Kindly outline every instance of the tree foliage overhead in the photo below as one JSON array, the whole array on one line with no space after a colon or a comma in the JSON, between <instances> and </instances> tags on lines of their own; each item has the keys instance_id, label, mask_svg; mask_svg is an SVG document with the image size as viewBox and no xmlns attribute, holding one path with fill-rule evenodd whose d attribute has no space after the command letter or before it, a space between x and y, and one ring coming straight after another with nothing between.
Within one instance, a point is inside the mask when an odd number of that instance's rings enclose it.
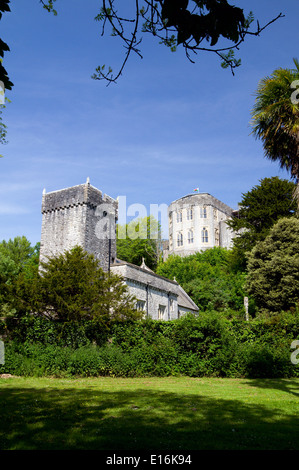
<instances>
[{"instance_id":1,"label":"tree foliage overhead","mask_svg":"<svg viewBox=\"0 0 299 470\"><path fill-rule=\"evenodd\" d=\"M104 65L98 66L91 78L96 79L106 79L108 83L115 82L120 76L131 53L135 53L142 57L140 46L144 34L149 33L174 52L179 44L184 48L188 59L193 62L198 51L208 51L218 55L224 68L229 68L233 71L242 62L235 57L234 53L245 40L248 35L253 35L257 36L272 23L285 15L281 13L262 27L258 23L254 32L250 29L254 19L252 12L245 17L242 9L229 4L227 0L134 0L129 1L119 0L102 0L99 14L94 18L102 23L102 35L104 35L107 24L111 26L113 36L120 38L126 50L124 60L117 73L113 73L110 66L107 72ZM4 53L10 50L7 43L0 39L0 78L6 90L11 90L13 86L8 73L2 64ZM39 0L45 10L57 16L57 11L54 7L57 0ZM2 121L0 108L0 143L5 144L7 131L6 125ZM0 21L4 12L10 12L10 0L0 0ZM219 39L225 39L225 44L219 45ZM124 9L125 13L119 13L119 9Z\"/></svg>"},{"instance_id":2,"label":"tree foliage overhead","mask_svg":"<svg viewBox=\"0 0 299 470\"><path fill-rule=\"evenodd\" d=\"M1 83L0 92L4 92L5 89L12 90L13 84L10 80L7 72L3 64L4 53L10 50L9 45L0 38L0 81ZM6 139L7 131L7 127L4 123L2 119L2 111L6 106L2 103L0 106L0 143L5 144L7 143ZM10 12L10 8L9 6L10 0L0 0L0 20L2 19L2 15L6 12Z\"/></svg>"},{"instance_id":3,"label":"tree foliage overhead","mask_svg":"<svg viewBox=\"0 0 299 470\"><path fill-rule=\"evenodd\" d=\"M249 256L247 284L246 287L255 300L257 305L261 311L269 314L273 314L278 312L299 306L299 220L297 217L280 219L272 228L269 234L264 241L258 243L253 249Z\"/></svg>"},{"instance_id":4,"label":"tree foliage overhead","mask_svg":"<svg viewBox=\"0 0 299 470\"><path fill-rule=\"evenodd\" d=\"M223 67L233 70L241 64L240 59L236 59L234 53L245 40L248 35L259 36L264 29L283 16L282 12L262 27L258 22L255 30L250 29L254 20L252 11L246 17L242 9L231 4L226 0L134 0L130 2L123 2L123 0L101 0L100 13L94 18L103 23L102 35L108 22L112 29L112 35L120 38L123 42L126 52L124 61L117 74L113 76L112 69L105 73L103 65L98 67L93 77L100 79L104 78L110 82L115 81L121 74L131 52L135 52L141 57L140 45L144 34L149 33L174 52L179 44L184 47L188 59L193 62L198 51L206 51L215 53L220 57ZM2 64L4 53L10 50L8 45L0 38L0 79L4 84L6 89L11 90L13 84L10 80L7 72ZM54 7L56 0L39 0L45 10L57 16L57 11ZM4 12L10 12L10 0L0 0L0 21ZM218 45L221 39L228 40L227 44ZM125 13L119 12L125 3Z\"/></svg>"},{"instance_id":5,"label":"tree foliage overhead","mask_svg":"<svg viewBox=\"0 0 299 470\"><path fill-rule=\"evenodd\" d=\"M193 63L198 52L205 51L215 53L221 60L221 65L225 68L230 68L232 73L242 62L235 57L234 53L246 39L248 35L259 36L264 29L283 16L282 12L262 27L257 20L256 29L251 29L254 18L252 11L246 17L242 9L231 4L226 0L134 0L129 2L121 0L102 0L100 13L94 18L102 23L102 35L104 35L106 26L110 25L113 36L120 38L126 51L124 61L115 75L110 66L107 72L104 65L98 67L92 78L106 80L110 83L116 81L120 76L132 51L142 58L140 46L144 34L150 34L173 51L180 45L184 48L187 58ZM54 7L56 0L40 0L46 10L58 14ZM225 41L219 45L220 39Z\"/></svg>"},{"instance_id":6,"label":"tree foliage overhead","mask_svg":"<svg viewBox=\"0 0 299 470\"><path fill-rule=\"evenodd\" d=\"M106 72L104 66L98 67L93 77L97 79L104 79L114 83L121 74L131 53L135 52L142 58L140 46L144 34L149 33L173 51L181 44L184 49L187 57L191 62L195 61L196 54L200 51L212 52L220 57L222 66L232 71L241 64L240 59L235 58L234 52L245 40L248 35L258 35L270 24L283 16L281 13L264 27L260 27L258 21L256 31L249 30L255 18L251 11L246 18L242 9L229 4L227 0L136 0L130 4L135 8L130 17L121 11L122 0L102 0L102 9L96 19L103 22L103 35L107 22L112 27L112 35L121 39L126 50L125 60L115 76L111 68ZM224 44L219 45L219 39L225 39Z\"/></svg>"},{"instance_id":7,"label":"tree foliage overhead","mask_svg":"<svg viewBox=\"0 0 299 470\"><path fill-rule=\"evenodd\" d=\"M2 81L5 87L5 89L7 89L11 90L13 85L8 76L8 74L2 63L4 55L4 53L10 50L10 49L7 43L5 42L0 38L0 81ZM10 8L9 6L10 0L0 0L0 20L2 19L2 15L6 12L10 12Z\"/></svg>"}]
</instances>

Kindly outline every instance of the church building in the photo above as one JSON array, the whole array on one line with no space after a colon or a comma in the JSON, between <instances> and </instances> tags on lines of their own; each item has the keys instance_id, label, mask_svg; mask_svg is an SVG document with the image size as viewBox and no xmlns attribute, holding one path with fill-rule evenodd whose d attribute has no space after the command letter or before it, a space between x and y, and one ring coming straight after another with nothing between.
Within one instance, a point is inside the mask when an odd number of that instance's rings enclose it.
<instances>
[{"instance_id":1,"label":"church building","mask_svg":"<svg viewBox=\"0 0 299 470\"><path fill-rule=\"evenodd\" d=\"M118 218L118 202L91 185L88 178L87 183L47 193L44 189L42 200L42 225L40 251L40 260L43 261L50 257L56 256L78 245L99 259L102 269L106 272L110 271L121 276L128 287L130 293L137 299L136 304L137 309L144 311L144 315L153 319L166 320L176 319L188 312L197 314L199 310L197 306L178 283L174 280L170 280L158 275L152 271L142 262L141 267L118 259L116 249L116 226Z\"/></svg>"}]
</instances>

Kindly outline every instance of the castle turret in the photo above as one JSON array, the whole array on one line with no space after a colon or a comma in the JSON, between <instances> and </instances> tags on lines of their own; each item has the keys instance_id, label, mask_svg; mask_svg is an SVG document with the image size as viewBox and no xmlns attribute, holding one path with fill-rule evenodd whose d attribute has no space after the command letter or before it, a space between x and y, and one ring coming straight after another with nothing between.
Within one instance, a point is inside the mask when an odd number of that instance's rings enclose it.
<instances>
[{"instance_id":1,"label":"castle turret","mask_svg":"<svg viewBox=\"0 0 299 470\"><path fill-rule=\"evenodd\" d=\"M232 230L227 226L226 221L233 216L233 209L217 199L208 193L198 193L185 196L171 203L168 209L169 233L169 243L166 249L165 259L167 255L176 254L183 256L187 256L214 247L222 247L229 248L232 242L233 234Z\"/></svg>"},{"instance_id":2,"label":"castle turret","mask_svg":"<svg viewBox=\"0 0 299 470\"><path fill-rule=\"evenodd\" d=\"M43 261L50 257L56 256L78 245L88 252L95 255L100 261L101 266L105 271L109 270L110 266L116 257L116 226L118 207L117 201L103 193L91 185L88 178L86 183L72 187L47 193L44 189L42 200L42 226L40 256L40 260Z\"/></svg>"}]
</instances>

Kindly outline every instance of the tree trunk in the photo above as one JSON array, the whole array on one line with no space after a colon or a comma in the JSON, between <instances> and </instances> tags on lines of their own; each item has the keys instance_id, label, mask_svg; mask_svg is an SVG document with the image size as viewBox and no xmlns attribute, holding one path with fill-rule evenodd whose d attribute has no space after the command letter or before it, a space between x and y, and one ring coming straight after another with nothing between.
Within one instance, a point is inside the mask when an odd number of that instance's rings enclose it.
<instances>
[{"instance_id":1,"label":"tree trunk","mask_svg":"<svg viewBox=\"0 0 299 470\"><path fill-rule=\"evenodd\" d=\"M298 218L299 216L299 179L297 179L296 187L294 193L294 199L297 203L297 212L296 214Z\"/></svg>"}]
</instances>

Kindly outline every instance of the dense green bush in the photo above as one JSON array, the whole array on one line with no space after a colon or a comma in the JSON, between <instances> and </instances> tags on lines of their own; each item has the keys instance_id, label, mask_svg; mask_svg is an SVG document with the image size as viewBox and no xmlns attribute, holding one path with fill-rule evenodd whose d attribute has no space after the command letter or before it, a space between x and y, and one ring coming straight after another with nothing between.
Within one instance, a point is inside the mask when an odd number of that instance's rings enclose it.
<instances>
[{"instance_id":1,"label":"dense green bush","mask_svg":"<svg viewBox=\"0 0 299 470\"><path fill-rule=\"evenodd\" d=\"M219 377L252 377L256 378L299 377L299 366L292 364L290 358L292 341L299 338L299 312L282 313L273 317L255 319L248 322L235 318L229 320L217 312L201 313L197 318L191 315L169 322L151 320L120 322L115 323L109 330L104 330L102 325L92 322L63 324L31 316L15 321L9 320L2 328L2 337L5 342L5 364L0 367L0 373L10 373L15 375L54 376L62 377L81 376L114 376L125 377L186 375L192 377L214 376Z\"/></svg>"},{"instance_id":2,"label":"dense green bush","mask_svg":"<svg viewBox=\"0 0 299 470\"><path fill-rule=\"evenodd\" d=\"M290 360L289 345L287 345L282 349L276 349L271 345L255 343L250 344L245 344L240 346L237 353L237 361L239 366L238 370L240 375L250 378L285 378L294 376L298 376L298 369L295 369Z\"/></svg>"},{"instance_id":3,"label":"dense green bush","mask_svg":"<svg viewBox=\"0 0 299 470\"><path fill-rule=\"evenodd\" d=\"M157 268L157 274L170 279L175 279L185 290L192 299L199 307L201 311L225 311L229 309L241 310L243 307L245 292L244 291L245 273L236 271L232 266L232 254L229 250L219 247L215 247L205 251L184 257L177 255L170 255L165 262L160 262Z\"/></svg>"},{"instance_id":4,"label":"dense green bush","mask_svg":"<svg viewBox=\"0 0 299 470\"><path fill-rule=\"evenodd\" d=\"M299 306L299 220L296 216L289 218L282 218L273 226L264 241L258 242L248 256L248 273L245 287L249 294L253 296L261 314L269 316L282 310L287 310L293 307Z\"/></svg>"},{"instance_id":5,"label":"dense green bush","mask_svg":"<svg viewBox=\"0 0 299 470\"><path fill-rule=\"evenodd\" d=\"M109 335L110 330L103 325L101 321L94 320L90 320L78 322L67 322L51 321L43 317L35 317L31 315L27 315L20 318L7 318L5 323L0 324L0 334L5 334L9 340L14 340L21 343L28 342L37 343L45 345L51 345L66 346L74 348L78 348L89 344L94 343L100 346L106 343Z\"/></svg>"}]
</instances>

